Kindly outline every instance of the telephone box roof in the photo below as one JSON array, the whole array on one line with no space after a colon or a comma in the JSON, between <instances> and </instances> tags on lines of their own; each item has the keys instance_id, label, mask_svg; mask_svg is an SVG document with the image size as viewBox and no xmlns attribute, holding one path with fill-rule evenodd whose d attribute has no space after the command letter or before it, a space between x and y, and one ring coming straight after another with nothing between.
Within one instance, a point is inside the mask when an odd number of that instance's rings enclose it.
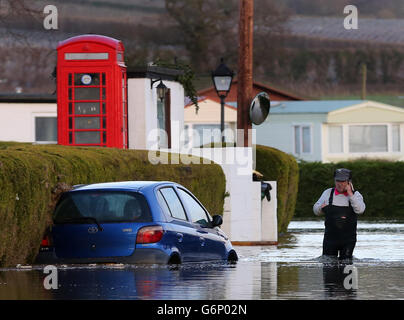
<instances>
[{"instance_id":1,"label":"telephone box roof","mask_svg":"<svg viewBox=\"0 0 404 320\"><path fill-rule=\"evenodd\" d=\"M121 41L110 37L99 35L91 34L87 34L89 35L83 35L75 36L59 42L58 46L57 47L58 50L62 48L71 44L75 44L81 42L92 42L106 45L114 49L123 49L123 46Z\"/></svg>"}]
</instances>

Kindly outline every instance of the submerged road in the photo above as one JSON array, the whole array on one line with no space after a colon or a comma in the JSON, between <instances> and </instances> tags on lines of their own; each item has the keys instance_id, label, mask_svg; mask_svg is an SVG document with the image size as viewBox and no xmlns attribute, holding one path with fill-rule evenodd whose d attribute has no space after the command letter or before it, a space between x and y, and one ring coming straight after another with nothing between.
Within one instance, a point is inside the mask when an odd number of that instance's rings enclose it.
<instances>
[{"instance_id":1,"label":"submerged road","mask_svg":"<svg viewBox=\"0 0 404 320\"><path fill-rule=\"evenodd\" d=\"M236 247L240 258L237 264L214 263L183 265L176 269L170 269L166 266L106 265L57 265L57 289L44 289L44 266L20 266L16 268L0 269L0 299L120 299L129 300L146 299L183 300L240 299L251 300L274 299L362 299L404 299L404 223L394 222L368 222L360 221L358 225L358 242L354 253L353 268L344 273L345 265L341 265L322 259L321 252L323 229L323 221L292 221L289 226L288 233L281 237L279 246ZM346 276L356 276L356 287L352 281L344 283Z\"/></svg>"}]
</instances>

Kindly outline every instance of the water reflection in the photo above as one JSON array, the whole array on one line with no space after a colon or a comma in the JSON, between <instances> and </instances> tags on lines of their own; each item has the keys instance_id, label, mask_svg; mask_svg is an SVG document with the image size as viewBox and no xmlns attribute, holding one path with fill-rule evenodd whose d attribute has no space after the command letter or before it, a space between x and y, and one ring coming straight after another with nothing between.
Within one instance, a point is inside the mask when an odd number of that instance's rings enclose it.
<instances>
[{"instance_id":1,"label":"water reflection","mask_svg":"<svg viewBox=\"0 0 404 320\"><path fill-rule=\"evenodd\" d=\"M58 286L56 290L45 290L43 281L47 275L43 273L44 266L33 266L27 269L22 268L0 269L0 299L137 299L192 300L229 299L234 300L287 299L404 299L404 286L403 225L382 225L380 229L376 224L367 229L362 228L352 264L324 259L320 256L322 248L322 235L321 224L309 223L292 224L294 230L278 246L248 247L236 247L240 260L235 266L223 263L188 265L182 265L175 269L171 269L166 266L103 265L58 265ZM351 272L345 272L347 266L356 267L358 285L357 289L347 286L347 277Z\"/></svg>"},{"instance_id":2,"label":"water reflection","mask_svg":"<svg viewBox=\"0 0 404 320\"><path fill-rule=\"evenodd\" d=\"M323 279L325 298L330 299L356 299L357 297L356 293L357 287L356 285L357 281L357 274L356 267L352 264L330 263L324 263L323 266Z\"/></svg>"},{"instance_id":3,"label":"water reflection","mask_svg":"<svg viewBox=\"0 0 404 320\"><path fill-rule=\"evenodd\" d=\"M276 262L257 262L240 261L236 266L222 264L212 265L182 266L175 270L159 266L147 266L141 267L125 266L118 268L108 266L84 267L58 266L58 288L54 290L45 290L43 283L46 276L40 268L25 271L13 270L0 270L0 299L150 299L157 300L186 299L200 300L220 299L247 300L272 299L404 299L404 271L403 264L381 264L354 262L352 266L356 267L359 282L358 289L346 287L345 282L350 273L343 273L346 265L337 263L305 262L292 263Z\"/></svg>"},{"instance_id":4,"label":"water reflection","mask_svg":"<svg viewBox=\"0 0 404 320\"><path fill-rule=\"evenodd\" d=\"M38 300L47 299L52 299L52 293L46 290L45 291L42 285L38 285L39 273L41 272L32 270L28 271L9 270L7 271L0 271L0 300L27 300L34 299Z\"/></svg>"}]
</instances>

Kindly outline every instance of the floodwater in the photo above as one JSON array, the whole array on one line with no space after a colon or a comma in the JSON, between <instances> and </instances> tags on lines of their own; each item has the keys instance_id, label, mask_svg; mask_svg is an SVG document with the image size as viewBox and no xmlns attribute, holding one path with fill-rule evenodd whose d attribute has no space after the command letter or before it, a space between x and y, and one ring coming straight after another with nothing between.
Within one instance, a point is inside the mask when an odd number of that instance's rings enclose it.
<instances>
[{"instance_id":1,"label":"floodwater","mask_svg":"<svg viewBox=\"0 0 404 320\"><path fill-rule=\"evenodd\" d=\"M171 269L166 266L104 265L57 265L57 289L45 289L44 282L47 276L44 272L44 266L19 266L15 268L0 269L0 300L11 299L126 299L202 300L215 299L255 300L268 299L362 299L404 299L404 223L395 221L387 222L373 222L359 221L358 226L358 240L352 265L339 264L335 261L325 260L321 257L323 230L323 221L292 221L289 226L288 233L280 237L280 244L276 246L235 247L239 257L237 264L211 263L192 265L182 265L175 269Z\"/></svg>"}]
</instances>

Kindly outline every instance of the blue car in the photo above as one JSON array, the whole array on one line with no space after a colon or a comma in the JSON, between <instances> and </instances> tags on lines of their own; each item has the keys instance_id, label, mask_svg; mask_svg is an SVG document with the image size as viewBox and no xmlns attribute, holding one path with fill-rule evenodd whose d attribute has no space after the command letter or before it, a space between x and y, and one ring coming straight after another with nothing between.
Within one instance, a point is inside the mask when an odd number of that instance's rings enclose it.
<instances>
[{"instance_id":1,"label":"blue car","mask_svg":"<svg viewBox=\"0 0 404 320\"><path fill-rule=\"evenodd\" d=\"M197 198L186 188L176 183L169 182L133 181L131 182L111 182L78 186L63 194L56 207L53 216L53 226L45 236L35 263L148 263L173 264L219 260L237 261L238 257L227 236L219 227L223 223L220 215L211 216Z\"/></svg>"}]
</instances>

